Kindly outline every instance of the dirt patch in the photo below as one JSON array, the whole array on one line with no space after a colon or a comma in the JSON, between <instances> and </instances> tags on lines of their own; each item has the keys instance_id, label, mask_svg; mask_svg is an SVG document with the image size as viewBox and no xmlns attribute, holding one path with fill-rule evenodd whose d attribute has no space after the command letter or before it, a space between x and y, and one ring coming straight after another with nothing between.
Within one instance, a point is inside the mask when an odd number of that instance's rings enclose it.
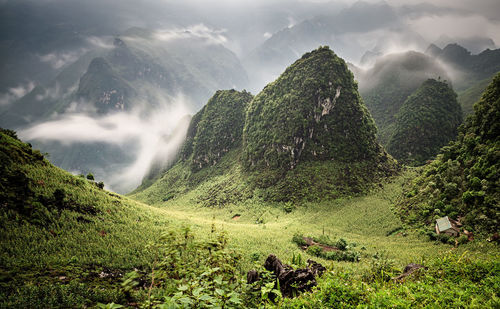
<instances>
[{"instance_id":1,"label":"dirt patch","mask_svg":"<svg viewBox=\"0 0 500 309\"><path fill-rule=\"evenodd\" d=\"M301 247L303 250L308 250L306 249L310 246L318 246L322 248L324 252L325 251L327 252L334 251L341 251L341 250L333 246L331 246L323 244L316 242L310 237L303 237L303 239L306 245L305 245Z\"/></svg>"},{"instance_id":2,"label":"dirt patch","mask_svg":"<svg viewBox=\"0 0 500 309\"><path fill-rule=\"evenodd\" d=\"M233 216L232 219L232 220L236 220L240 219L241 215L237 214Z\"/></svg>"}]
</instances>

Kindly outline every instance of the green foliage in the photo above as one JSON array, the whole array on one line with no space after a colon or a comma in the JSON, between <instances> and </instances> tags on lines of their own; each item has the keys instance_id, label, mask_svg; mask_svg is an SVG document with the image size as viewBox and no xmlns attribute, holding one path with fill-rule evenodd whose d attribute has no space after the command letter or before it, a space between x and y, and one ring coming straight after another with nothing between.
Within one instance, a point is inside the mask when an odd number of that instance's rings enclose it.
<instances>
[{"instance_id":1,"label":"green foliage","mask_svg":"<svg viewBox=\"0 0 500 309\"><path fill-rule=\"evenodd\" d=\"M428 79L411 95L404 102L397 114L392 135L388 142L387 149L390 154L400 161L407 164L418 165L424 164L428 160L432 158L438 153L440 148L456 137L458 127L462 121L462 112L460 106L457 102L455 93L447 83L432 79Z\"/></svg>"},{"instance_id":2,"label":"green foliage","mask_svg":"<svg viewBox=\"0 0 500 309\"><path fill-rule=\"evenodd\" d=\"M190 161L191 169L195 171L199 170L206 166L215 165L221 158L224 154L241 145L241 139L244 121L244 115L247 104L252 100L253 96L246 91L240 92L233 90L227 90L223 91L219 90L210 99L203 109L194 116L190 124L188 131L188 138L184 147L182 157L186 160Z\"/></svg>"},{"instance_id":3,"label":"green foliage","mask_svg":"<svg viewBox=\"0 0 500 309\"><path fill-rule=\"evenodd\" d=\"M273 169L283 172L294 168L301 162L334 160L352 162L375 159L380 153L380 148L375 141L376 128L358 93L356 84L344 61L338 57L327 47L320 48L304 55L287 69L277 80L269 84L251 102L247 111L244 132L243 164L249 171Z\"/></svg>"},{"instance_id":4,"label":"green foliage","mask_svg":"<svg viewBox=\"0 0 500 309\"><path fill-rule=\"evenodd\" d=\"M446 73L433 58L417 52L410 51L405 53L397 55L390 55L379 60L363 77L365 87L361 91L362 96L376 124L378 131L378 138L382 145L386 146L393 133L396 120L396 116L407 98L426 80L430 77L437 78L441 77L446 78Z\"/></svg>"},{"instance_id":5,"label":"green foliage","mask_svg":"<svg viewBox=\"0 0 500 309\"><path fill-rule=\"evenodd\" d=\"M398 271L395 266L395 261L389 258L386 252L380 252L382 253L377 252L370 261L370 266L368 270L362 275L364 281L371 282L384 282L388 281L398 273Z\"/></svg>"},{"instance_id":6,"label":"green foliage","mask_svg":"<svg viewBox=\"0 0 500 309\"><path fill-rule=\"evenodd\" d=\"M393 262L385 258L378 257L366 273L360 278L350 271L340 270L333 272L327 272L318 282L318 286L314 293L309 293L295 299L286 299L280 304L280 308L351 308L366 307L381 308L390 307L413 308L443 307L450 308L496 308L500 304L498 293L500 262L496 261L483 262L471 259L466 256L450 253L428 261L425 265L427 269L420 269L409 276L401 283L390 281L391 277L399 272L394 269Z\"/></svg>"},{"instance_id":7,"label":"green foliage","mask_svg":"<svg viewBox=\"0 0 500 309\"><path fill-rule=\"evenodd\" d=\"M327 260L342 261L357 262L360 260L361 254L357 251L353 249L357 245L354 243L349 244L346 240L340 237L337 241L333 241L327 236L323 235L319 237L311 237L317 244L312 245L307 248L306 252L311 255L326 259ZM300 247L306 246L307 244L302 234L297 233L293 235L292 241ZM329 248L322 247L322 245L331 247Z\"/></svg>"},{"instance_id":8,"label":"green foliage","mask_svg":"<svg viewBox=\"0 0 500 309\"><path fill-rule=\"evenodd\" d=\"M86 179L93 181L94 179L94 175L92 173L88 173L86 176Z\"/></svg>"},{"instance_id":9,"label":"green foliage","mask_svg":"<svg viewBox=\"0 0 500 309\"><path fill-rule=\"evenodd\" d=\"M493 233L498 231L498 217L500 201L500 195L498 188L500 169L500 75L497 75L484 93L480 101L474 105L474 114L468 117L464 125L460 128L457 141L441 149L441 153L436 160L426 166L417 177L406 185L404 193L404 197L398 204L398 211L402 219L410 223L434 225L434 215L447 216L456 219L460 216L467 229L479 232Z\"/></svg>"},{"instance_id":10,"label":"green foliage","mask_svg":"<svg viewBox=\"0 0 500 309\"><path fill-rule=\"evenodd\" d=\"M303 246L307 245L306 240L305 242L303 234L297 233L293 235L292 241L299 246Z\"/></svg>"},{"instance_id":11,"label":"green foliage","mask_svg":"<svg viewBox=\"0 0 500 309\"><path fill-rule=\"evenodd\" d=\"M205 241L198 241L187 227L180 231L172 230L162 236L157 244L151 246L151 250L157 252L159 258L153 267L152 277L156 285L162 292L156 291L157 295L150 299L150 303L161 307L165 306L212 307L239 308L242 302L241 296L244 285L237 275L240 256L234 252L227 249L227 239L224 233L218 233L213 229L210 238Z\"/></svg>"}]
</instances>

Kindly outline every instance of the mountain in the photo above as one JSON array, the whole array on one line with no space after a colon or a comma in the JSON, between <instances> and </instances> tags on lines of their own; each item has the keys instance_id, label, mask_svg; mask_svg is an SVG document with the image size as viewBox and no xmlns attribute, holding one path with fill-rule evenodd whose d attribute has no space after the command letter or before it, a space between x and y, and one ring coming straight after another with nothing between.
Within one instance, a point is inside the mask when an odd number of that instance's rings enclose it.
<instances>
[{"instance_id":1,"label":"mountain","mask_svg":"<svg viewBox=\"0 0 500 309\"><path fill-rule=\"evenodd\" d=\"M460 127L457 140L442 149L436 160L426 165L418 177L406 186L404 197L398 206L398 210L403 220L413 224L428 225L433 224L436 217L447 216L456 220L460 219L465 225L466 230L482 233L493 233L498 232L498 217L500 201L500 195L498 189L500 170L500 163L498 151L500 144L500 74L497 74L480 99L474 106L474 113L466 119L465 123Z\"/></svg>"},{"instance_id":2,"label":"mountain","mask_svg":"<svg viewBox=\"0 0 500 309\"><path fill-rule=\"evenodd\" d=\"M462 123L462 112L456 98L456 94L450 86L445 82L429 79L422 84L415 92L408 97L399 110L395 117L394 132L388 142L387 151L399 161L408 164L424 164L426 160L432 159L439 151L441 147L446 145L450 141L456 138L458 126Z\"/></svg>"},{"instance_id":3,"label":"mountain","mask_svg":"<svg viewBox=\"0 0 500 309\"><path fill-rule=\"evenodd\" d=\"M93 102L98 113L106 113L110 111L123 110L130 110L131 106L131 101L136 94L132 86L123 79L114 71L109 63L103 57L99 57L93 59L88 68L87 72L81 77L78 89L76 93L77 97Z\"/></svg>"},{"instance_id":4,"label":"mountain","mask_svg":"<svg viewBox=\"0 0 500 309\"><path fill-rule=\"evenodd\" d=\"M485 79L491 77L500 71L500 49L487 49L478 54L471 54L471 52L462 46L456 43L452 43L447 45L442 49L435 45L430 45L426 52L430 55L450 66L453 70L458 71L454 75L454 83L458 90L463 90L474 85L475 81Z\"/></svg>"},{"instance_id":5,"label":"mountain","mask_svg":"<svg viewBox=\"0 0 500 309\"><path fill-rule=\"evenodd\" d=\"M247 76L236 55L221 45L187 33L178 33L174 31L166 33L139 28L131 28L109 42L109 46L94 49L87 52L73 63L64 67L54 80L37 86L31 92L9 106L7 110L0 114L0 122L2 126L21 130L33 125L59 120L77 114L83 114L96 119L121 112L132 114L138 114L146 120L159 111L167 109L180 102L186 111L198 108L217 89L243 87L247 82ZM109 177L131 165L136 158L137 141L130 140L125 147L133 150L124 152L125 145L116 146L113 141L75 142L68 146L65 140L58 140L58 136L44 136L43 139L29 140L37 147L51 153L51 162L69 171L86 172L91 171L111 184L116 191L125 192L134 188L117 184ZM172 131L176 123L170 123Z\"/></svg>"},{"instance_id":6,"label":"mountain","mask_svg":"<svg viewBox=\"0 0 500 309\"><path fill-rule=\"evenodd\" d=\"M189 168L192 172L196 172L206 167L215 165L230 151L241 147L243 127L246 107L253 97L250 93L245 91L239 92L235 90L218 90L201 110L192 117L186 120L190 120L189 124L183 145L177 157L188 164ZM152 184L163 173L172 165L166 165L164 166L153 166L141 185L140 188L145 188ZM158 162L162 162L159 158Z\"/></svg>"},{"instance_id":7,"label":"mountain","mask_svg":"<svg viewBox=\"0 0 500 309\"><path fill-rule=\"evenodd\" d=\"M387 55L378 59L372 68L365 70L356 70L356 77L360 84L360 92L364 100L367 107L374 119L378 130L378 137L382 145L387 145L389 139L393 133L393 127L396 121L396 115L407 98L420 87L423 82L430 78L439 79L448 79L447 73L439 63L429 56L416 52L410 51L404 53Z\"/></svg>"},{"instance_id":8,"label":"mountain","mask_svg":"<svg viewBox=\"0 0 500 309\"><path fill-rule=\"evenodd\" d=\"M375 183L397 172L397 164L375 140L376 128L357 91L357 86L345 62L334 54L328 47L322 47L304 55L287 69L278 79L268 85L252 99L248 93L238 94L244 98L247 106L242 135L222 135L227 131L241 134L242 122L235 116L225 120L226 110L239 111L230 104L244 105L233 98L227 99L218 92L200 112L192 118L184 149L179 162L166 172L156 183L136 194L137 198L155 202L162 196L169 196L201 188L207 191L194 193L199 201L207 201L211 205L219 205L237 200L242 200L254 197L270 201L309 200L332 198L348 194L358 194L364 192ZM213 119L208 126L206 119ZM215 136L223 136L221 141Z\"/></svg>"},{"instance_id":9,"label":"mountain","mask_svg":"<svg viewBox=\"0 0 500 309\"><path fill-rule=\"evenodd\" d=\"M184 157L189 157L191 162L191 169L195 171L207 166L217 164L224 155L231 150L236 148L241 145L243 126L245 122L245 111L253 96L246 91L240 92L233 90L227 91L217 91L211 99L207 103L199 116L195 116L195 122L191 124L196 126L196 130L193 135L188 135L188 139L192 139L192 152L186 147L182 155Z\"/></svg>"},{"instance_id":10,"label":"mountain","mask_svg":"<svg viewBox=\"0 0 500 309\"><path fill-rule=\"evenodd\" d=\"M482 36L461 37L451 37L446 35L442 35L435 41L434 41L432 45L437 46L444 47L449 44L453 44L455 43L463 47L468 50L473 54L478 54L487 49L493 50L496 49L495 42L490 38Z\"/></svg>"},{"instance_id":11,"label":"mountain","mask_svg":"<svg viewBox=\"0 0 500 309\"><path fill-rule=\"evenodd\" d=\"M421 35L410 28L397 8L383 1L375 2L358 1L338 12L331 12L327 10L319 14L276 32L268 39L247 54L243 59L243 63L253 83L251 88L261 90L263 80L267 82L274 79L289 65L302 54L320 45L328 45L333 47L338 55L351 61L358 61L363 58L362 65L371 64L374 56L392 53L396 50L406 50L410 46L415 49L424 49L429 43ZM371 33L368 37L366 33Z\"/></svg>"},{"instance_id":12,"label":"mountain","mask_svg":"<svg viewBox=\"0 0 500 309\"><path fill-rule=\"evenodd\" d=\"M158 94L170 100L180 94L185 94L193 106L200 106L216 89L235 87L243 87L247 82L247 76L236 55L222 46L210 43L201 38L187 37L174 40L162 40L155 31L138 28L132 28L124 32L122 36L114 38L112 45L106 48L97 48L86 53L58 74L54 80L39 86L18 101L13 103L0 117L3 127L20 128L33 123L47 120L55 114L64 114L66 110L93 111L103 114L116 111L129 110L139 107L148 111L158 106ZM148 106L144 106L145 101Z\"/></svg>"},{"instance_id":13,"label":"mountain","mask_svg":"<svg viewBox=\"0 0 500 309\"><path fill-rule=\"evenodd\" d=\"M473 107L474 103L480 99L482 94L490 83L493 81L494 75L490 77L483 80L478 81L470 87L458 92L458 96L457 99L462 109L464 117L469 115L473 113Z\"/></svg>"}]
</instances>

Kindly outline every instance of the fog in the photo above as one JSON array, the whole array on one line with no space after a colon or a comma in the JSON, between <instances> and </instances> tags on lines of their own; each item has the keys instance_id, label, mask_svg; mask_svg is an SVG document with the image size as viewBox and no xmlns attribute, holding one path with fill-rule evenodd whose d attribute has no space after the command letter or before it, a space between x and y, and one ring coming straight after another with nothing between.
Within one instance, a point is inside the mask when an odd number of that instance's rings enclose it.
<instances>
[{"instance_id":1,"label":"fog","mask_svg":"<svg viewBox=\"0 0 500 309\"><path fill-rule=\"evenodd\" d=\"M14 87L8 88L6 92L2 94L0 94L0 107L5 107L9 105L17 100L21 98L31 91L35 87L35 83L33 82L27 82Z\"/></svg>"},{"instance_id":2,"label":"fog","mask_svg":"<svg viewBox=\"0 0 500 309\"><path fill-rule=\"evenodd\" d=\"M211 46L224 46L236 58L229 67L243 66L251 82L237 86L257 93L303 53L321 45L329 45L339 56L365 70L372 68L378 58L411 50L422 52L433 42L442 47L449 43L459 42L474 53L478 53L484 48L496 48L500 41L500 0L446 0L436 1L414 0L359 1L349 0L334 1L324 0L184 0L146 0L139 2L132 0L0 0L0 41L2 48L0 59L0 115L29 95L38 108L48 100L55 103L71 101L63 110L58 109L41 122L36 120L36 116L20 108L28 124L20 129L19 135L26 140L58 143L65 146L100 143L117 147L130 154L134 158L125 165L118 165L112 169L97 165L95 170L103 170L102 179L109 189L125 192L134 189L148 172L152 164L163 166L173 159L183 140L188 123L184 117L195 113L205 102L191 102L189 88L170 92L150 86L139 89L143 99L131 111L97 114L92 102L81 102L73 97L79 86L79 81L91 59L83 59L88 53L113 49L113 39L117 36L134 41L134 37L126 37L126 32L137 27L147 29L152 35L136 45L144 44L143 49L163 61L178 61L174 58L163 57L184 40L195 39ZM207 64L197 59L190 62L189 73L223 75L228 72L206 70ZM56 76L79 61L81 66L56 81L51 83ZM202 88L211 90L216 83L202 85L192 84L193 92ZM461 75L452 68L445 68L452 79ZM194 57L191 52L176 57ZM44 86L37 92L32 92L37 85ZM183 74L171 69L170 74ZM220 58L205 61L221 62ZM157 46L164 46L163 50L157 51Z\"/></svg>"},{"instance_id":3,"label":"fog","mask_svg":"<svg viewBox=\"0 0 500 309\"><path fill-rule=\"evenodd\" d=\"M174 158L185 137L188 124L182 118L192 113L184 96L180 95L172 100L161 102L160 106L154 110L146 112L141 108L130 112L120 112L107 115L97 116L93 113L80 112L76 113L71 112L56 116L53 120L38 124L18 132L20 137L27 140L32 140L57 142L67 146L76 143L103 143L122 147L123 151L133 152L135 159L130 165L114 171L107 175L103 175L103 180L108 189L120 192L129 192L138 186L156 158L160 157L167 162ZM75 173L85 173L89 171L71 171ZM134 148L129 148L132 142Z\"/></svg>"}]
</instances>

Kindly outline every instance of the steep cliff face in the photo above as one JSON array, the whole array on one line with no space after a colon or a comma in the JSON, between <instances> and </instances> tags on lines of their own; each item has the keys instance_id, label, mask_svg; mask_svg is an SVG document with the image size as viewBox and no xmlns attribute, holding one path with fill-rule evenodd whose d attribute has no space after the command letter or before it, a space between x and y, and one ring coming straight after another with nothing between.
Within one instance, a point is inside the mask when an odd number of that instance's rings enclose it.
<instances>
[{"instance_id":1,"label":"steep cliff face","mask_svg":"<svg viewBox=\"0 0 500 309\"><path fill-rule=\"evenodd\" d=\"M131 106L131 98L135 96L136 93L129 83L119 76L119 74L113 70L109 63L103 57L99 57L92 60L86 73L81 77L78 90L76 95L90 102L92 102L99 113L104 113L112 111L128 110Z\"/></svg>"}]
</instances>

